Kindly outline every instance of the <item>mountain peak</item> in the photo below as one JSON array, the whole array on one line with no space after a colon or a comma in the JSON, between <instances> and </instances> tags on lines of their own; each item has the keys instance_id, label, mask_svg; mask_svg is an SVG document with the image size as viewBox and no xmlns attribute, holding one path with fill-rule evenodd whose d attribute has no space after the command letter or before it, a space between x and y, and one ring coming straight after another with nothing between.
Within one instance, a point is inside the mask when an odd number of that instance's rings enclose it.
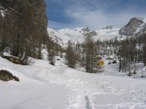
<instances>
[{"instance_id":1,"label":"mountain peak","mask_svg":"<svg viewBox=\"0 0 146 109\"><path fill-rule=\"evenodd\" d=\"M129 22L123 27L119 30L119 34L122 35L126 35L127 36L132 35L135 31L136 33L136 31L140 26L141 25L145 22L141 19L143 18L133 17L135 18L131 18Z\"/></svg>"},{"instance_id":2,"label":"mountain peak","mask_svg":"<svg viewBox=\"0 0 146 109\"><path fill-rule=\"evenodd\" d=\"M102 29L113 29L114 28L113 25L108 25L104 28Z\"/></svg>"}]
</instances>

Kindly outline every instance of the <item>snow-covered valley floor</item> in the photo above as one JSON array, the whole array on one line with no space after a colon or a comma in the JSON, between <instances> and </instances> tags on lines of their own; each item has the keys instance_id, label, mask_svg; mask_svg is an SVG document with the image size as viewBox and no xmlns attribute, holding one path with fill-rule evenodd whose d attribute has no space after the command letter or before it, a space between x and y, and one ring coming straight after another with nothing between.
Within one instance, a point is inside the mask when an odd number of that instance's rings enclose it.
<instances>
[{"instance_id":1,"label":"snow-covered valley floor","mask_svg":"<svg viewBox=\"0 0 146 109\"><path fill-rule=\"evenodd\" d=\"M47 61L36 60L30 65L23 66L21 65L16 65L0 57L0 70L4 69L9 71L19 78L20 82L11 81L7 82L0 81L0 109L146 109L146 79L138 79L130 78L126 76L113 76L106 73L100 74L91 74L72 69L65 66L58 65L54 66L49 65ZM111 70L109 66L110 72Z\"/></svg>"}]
</instances>

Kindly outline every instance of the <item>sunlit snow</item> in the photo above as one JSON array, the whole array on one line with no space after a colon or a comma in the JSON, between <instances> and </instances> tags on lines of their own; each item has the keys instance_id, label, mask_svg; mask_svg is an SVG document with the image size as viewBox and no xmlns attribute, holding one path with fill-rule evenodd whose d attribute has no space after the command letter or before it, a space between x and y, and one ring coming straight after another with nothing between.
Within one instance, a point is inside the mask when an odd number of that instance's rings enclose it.
<instances>
[{"instance_id":1,"label":"sunlit snow","mask_svg":"<svg viewBox=\"0 0 146 109\"><path fill-rule=\"evenodd\" d=\"M16 65L0 57L0 69L8 70L20 79L20 82L11 81L5 82L0 81L0 109L146 109L146 80L139 78L131 78L122 73L123 74L116 72L117 65L111 65L106 64L105 72L98 74L99 73L93 74L87 73L77 70L69 68L63 63L64 59L56 57L57 64L54 66L48 64L50 63L46 60L40 60L29 58L30 65L23 66L21 65Z\"/></svg>"}]
</instances>

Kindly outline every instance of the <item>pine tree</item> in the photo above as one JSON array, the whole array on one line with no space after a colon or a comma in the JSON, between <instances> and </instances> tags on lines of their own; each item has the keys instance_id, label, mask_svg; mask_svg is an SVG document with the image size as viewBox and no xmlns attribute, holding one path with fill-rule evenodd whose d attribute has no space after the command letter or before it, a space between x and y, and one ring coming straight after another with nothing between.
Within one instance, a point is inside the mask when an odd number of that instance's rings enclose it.
<instances>
[{"instance_id":1,"label":"pine tree","mask_svg":"<svg viewBox=\"0 0 146 109\"><path fill-rule=\"evenodd\" d=\"M74 68L76 64L79 59L79 55L76 53L75 52L75 51L71 42L69 40L68 45L68 46L66 50L66 55L67 65L72 68Z\"/></svg>"},{"instance_id":2,"label":"pine tree","mask_svg":"<svg viewBox=\"0 0 146 109\"><path fill-rule=\"evenodd\" d=\"M97 54L97 49L96 45L93 40L91 36L87 35L87 38L86 36L84 44L85 56L85 64L86 72L88 72L93 73L94 71L95 63L95 59L94 58Z\"/></svg>"}]
</instances>

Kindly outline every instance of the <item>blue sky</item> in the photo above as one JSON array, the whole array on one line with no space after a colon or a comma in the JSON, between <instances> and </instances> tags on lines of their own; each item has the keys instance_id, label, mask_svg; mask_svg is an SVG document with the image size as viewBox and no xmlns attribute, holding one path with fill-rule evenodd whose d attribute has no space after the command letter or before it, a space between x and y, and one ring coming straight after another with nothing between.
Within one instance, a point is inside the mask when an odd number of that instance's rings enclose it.
<instances>
[{"instance_id":1,"label":"blue sky","mask_svg":"<svg viewBox=\"0 0 146 109\"><path fill-rule=\"evenodd\" d=\"M83 27L87 26L90 28L95 29L99 29L104 27L108 25L112 25L115 27L121 27L125 25L132 17L145 17L146 15L146 0L46 0L46 5L47 7L46 12L47 10L48 21L49 27L56 29L65 28L70 28Z\"/></svg>"}]
</instances>

